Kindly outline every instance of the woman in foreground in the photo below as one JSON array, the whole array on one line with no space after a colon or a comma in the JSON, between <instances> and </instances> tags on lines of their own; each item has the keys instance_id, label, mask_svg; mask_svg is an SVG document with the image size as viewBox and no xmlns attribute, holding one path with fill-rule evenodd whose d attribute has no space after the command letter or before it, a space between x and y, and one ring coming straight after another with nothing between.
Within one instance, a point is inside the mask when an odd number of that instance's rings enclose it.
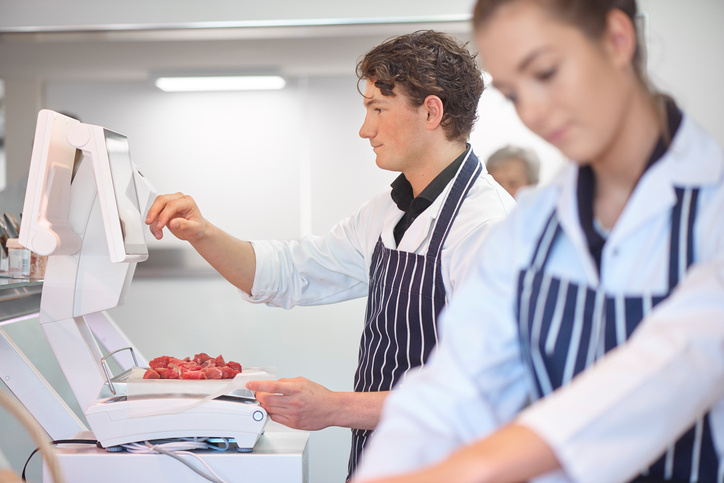
<instances>
[{"instance_id":1,"label":"woman in foreground","mask_svg":"<svg viewBox=\"0 0 724 483\"><path fill-rule=\"evenodd\" d=\"M724 472L724 157L722 149L669 99L652 91L646 79L635 28L636 0L479 0L473 18L482 60L496 87L513 102L522 121L573 160L548 187L520 195L518 209L490 234L469 282L454 298L442 319L442 341L424 369L409 378L388 400L380 423L354 482L460 482L523 481L544 475L552 481L722 481Z\"/></svg>"}]
</instances>

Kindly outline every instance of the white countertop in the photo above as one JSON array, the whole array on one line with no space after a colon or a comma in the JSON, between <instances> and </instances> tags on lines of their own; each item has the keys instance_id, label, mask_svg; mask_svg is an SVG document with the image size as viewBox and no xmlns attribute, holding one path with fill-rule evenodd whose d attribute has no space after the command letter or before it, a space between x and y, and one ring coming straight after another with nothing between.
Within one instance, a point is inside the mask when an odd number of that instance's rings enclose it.
<instances>
[{"instance_id":1,"label":"white countertop","mask_svg":"<svg viewBox=\"0 0 724 483\"><path fill-rule=\"evenodd\" d=\"M310 433L290 430L270 422L251 453L204 451L195 451L226 483L243 482L308 483L308 456L307 443ZM55 453L59 460L66 482L79 483L119 483L151 481L160 483L167 482L203 482L208 481L172 457L156 454L136 454L125 452L111 452L86 444L64 444L56 447ZM195 458L185 457L199 469L205 469ZM44 483L52 482L50 475L45 472ZM88 437L80 433L77 438Z\"/></svg>"}]
</instances>

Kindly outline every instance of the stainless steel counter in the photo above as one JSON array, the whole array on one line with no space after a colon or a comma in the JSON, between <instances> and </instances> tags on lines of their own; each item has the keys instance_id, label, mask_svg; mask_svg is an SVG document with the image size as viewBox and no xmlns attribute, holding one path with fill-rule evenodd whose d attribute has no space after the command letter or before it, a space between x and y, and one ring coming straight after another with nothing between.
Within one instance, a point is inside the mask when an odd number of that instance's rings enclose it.
<instances>
[{"instance_id":1,"label":"stainless steel counter","mask_svg":"<svg viewBox=\"0 0 724 483\"><path fill-rule=\"evenodd\" d=\"M17 279L0 277L0 326L6 324L11 323L19 319L36 315L39 310L42 287L42 280Z\"/></svg>"}]
</instances>

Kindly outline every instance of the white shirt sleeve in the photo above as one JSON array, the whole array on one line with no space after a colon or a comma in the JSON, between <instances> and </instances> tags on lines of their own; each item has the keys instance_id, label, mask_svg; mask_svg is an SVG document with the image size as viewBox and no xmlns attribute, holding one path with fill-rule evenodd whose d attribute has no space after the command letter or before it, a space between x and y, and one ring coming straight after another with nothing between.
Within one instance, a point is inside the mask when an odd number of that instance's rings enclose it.
<instances>
[{"instance_id":1,"label":"white shirt sleeve","mask_svg":"<svg viewBox=\"0 0 724 483\"><path fill-rule=\"evenodd\" d=\"M387 189L374 197L356 213L342 221L323 237L307 237L298 241L252 241L257 261L255 277L251 295L241 292L243 298L251 302L262 303L287 308L297 305L310 305L332 303L367 295L369 270L373 250L381 234L388 247L394 248L393 230L402 213L394 204ZM452 296L473 265L483 240L490 227L502 220L515 206L514 201L483 172L470 191L453 223L442 250L442 278L448 298ZM399 249L416 253L426 253L436 217L446 197L441 195L430 208L418 217L405 235Z\"/></svg>"},{"instance_id":2,"label":"white shirt sleeve","mask_svg":"<svg viewBox=\"0 0 724 483\"><path fill-rule=\"evenodd\" d=\"M293 241L256 241L252 242L257 260L255 278L251 295L241 292L242 296L250 301L288 308L298 305L312 305L332 303L364 296L367 292L368 266L366 251L368 243L360 229L364 216L359 213L340 222L325 237L311 236Z\"/></svg>"},{"instance_id":3,"label":"white shirt sleeve","mask_svg":"<svg viewBox=\"0 0 724 483\"><path fill-rule=\"evenodd\" d=\"M485 169L479 176L462 205L443 248L443 275L447 276L446 287L448 299L452 298L457 290L468 276L475 269L478 259L479 252L492 227L506 219L515 208L516 204L514 200L494 179Z\"/></svg>"}]
</instances>

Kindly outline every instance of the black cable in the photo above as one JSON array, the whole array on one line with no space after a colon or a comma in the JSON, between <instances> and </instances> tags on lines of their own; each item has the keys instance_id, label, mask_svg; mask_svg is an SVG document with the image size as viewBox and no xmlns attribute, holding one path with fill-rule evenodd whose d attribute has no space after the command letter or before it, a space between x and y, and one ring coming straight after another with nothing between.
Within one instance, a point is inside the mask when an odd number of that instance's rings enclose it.
<instances>
[{"instance_id":1,"label":"black cable","mask_svg":"<svg viewBox=\"0 0 724 483\"><path fill-rule=\"evenodd\" d=\"M197 468L180 456L168 451L157 445L154 445L150 448L159 453L169 456L185 465L204 478L210 481L218 483L224 483L213 476L207 474ZM97 445L100 443L96 440L90 439L67 439L63 440L53 440L48 443L52 445L67 444L90 444ZM26 461L21 474L22 481L27 481L25 476L26 474L27 467L31 459L39 450L39 448L35 448L31 453Z\"/></svg>"},{"instance_id":2,"label":"black cable","mask_svg":"<svg viewBox=\"0 0 724 483\"><path fill-rule=\"evenodd\" d=\"M66 439L62 440L53 440L48 443L52 445L65 444L92 444L97 445L99 441L90 439ZM28 465L31 459L39 450L39 448L35 448L31 453L26 461L22 471L21 476L22 481L27 481L25 476Z\"/></svg>"}]
</instances>

